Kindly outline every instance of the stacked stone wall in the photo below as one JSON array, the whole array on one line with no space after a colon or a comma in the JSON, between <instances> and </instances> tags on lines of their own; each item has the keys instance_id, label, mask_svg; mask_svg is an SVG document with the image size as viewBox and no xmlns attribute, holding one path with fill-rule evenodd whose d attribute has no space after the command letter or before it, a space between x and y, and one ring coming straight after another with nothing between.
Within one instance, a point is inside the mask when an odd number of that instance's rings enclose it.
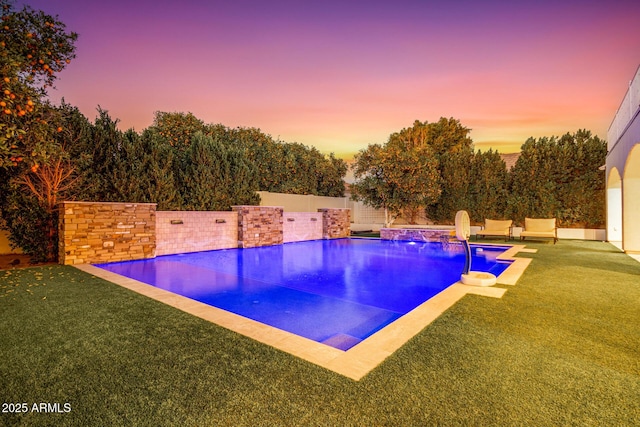
<instances>
[{"instance_id":1,"label":"stacked stone wall","mask_svg":"<svg viewBox=\"0 0 640 427\"><path fill-rule=\"evenodd\" d=\"M127 260L150 258L155 257L156 241L156 204L127 203L63 202L60 207L59 224L59 263L68 265L73 264L113 262Z\"/></svg>"},{"instance_id":2,"label":"stacked stone wall","mask_svg":"<svg viewBox=\"0 0 640 427\"><path fill-rule=\"evenodd\" d=\"M380 231L380 239L385 240L416 241L423 242L447 242L452 239L455 239L455 229L420 229L416 228L412 229L406 228L382 228Z\"/></svg>"},{"instance_id":3,"label":"stacked stone wall","mask_svg":"<svg viewBox=\"0 0 640 427\"><path fill-rule=\"evenodd\" d=\"M329 239L349 237L351 232L350 227L350 209L328 208L322 208L317 211L323 214L323 238Z\"/></svg>"},{"instance_id":4,"label":"stacked stone wall","mask_svg":"<svg viewBox=\"0 0 640 427\"><path fill-rule=\"evenodd\" d=\"M196 212L166 211L156 212L156 204L136 203L63 202L60 206L59 229L59 263L64 264L103 263L150 258L160 255L239 247L244 248L277 245L287 242L348 237L350 233L349 209L331 208L318 209L319 213L298 212L284 213L282 207L251 206L234 206L232 212Z\"/></svg>"},{"instance_id":5,"label":"stacked stone wall","mask_svg":"<svg viewBox=\"0 0 640 427\"><path fill-rule=\"evenodd\" d=\"M243 248L248 248L283 244L283 207L253 206L233 206L232 210L238 214L238 247Z\"/></svg>"}]
</instances>

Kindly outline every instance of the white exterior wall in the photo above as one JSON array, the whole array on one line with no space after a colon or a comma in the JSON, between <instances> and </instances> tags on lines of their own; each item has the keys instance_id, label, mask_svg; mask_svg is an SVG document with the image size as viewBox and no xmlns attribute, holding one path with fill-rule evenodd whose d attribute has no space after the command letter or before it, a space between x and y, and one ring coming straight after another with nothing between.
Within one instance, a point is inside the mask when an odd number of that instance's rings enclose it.
<instances>
[{"instance_id":1,"label":"white exterior wall","mask_svg":"<svg viewBox=\"0 0 640 427\"><path fill-rule=\"evenodd\" d=\"M640 216L640 73L640 66L634 76L608 131L608 151L606 164L607 174L607 229L608 233L607 240L614 242L620 242L624 251L628 253L640 254L640 228L638 220Z\"/></svg>"}]
</instances>

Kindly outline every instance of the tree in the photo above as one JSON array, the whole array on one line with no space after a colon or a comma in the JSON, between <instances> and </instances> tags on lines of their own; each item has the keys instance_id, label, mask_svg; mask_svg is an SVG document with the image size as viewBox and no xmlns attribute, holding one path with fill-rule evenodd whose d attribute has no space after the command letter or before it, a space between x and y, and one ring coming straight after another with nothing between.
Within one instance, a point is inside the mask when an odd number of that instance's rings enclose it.
<instances>
[{"instance_id":1,"label":"tree","mask_svg":"<svg viewBox=\"0 0 640 427\"><path fill-rule=\"evenodd\" d=\"M586 130L578 130L575 134L567 133L559 138L556 145L557 153L554 158L556 162L556 169L555 180L557 184L557 200L562 202L556 214L561 224L579 224L586 227L599 227L604 226L606 213L605 172L599 168L605 164L607 151L606 143Z\"/></svg>"},{"instance_id":2,"label":"tree","mask_svg":"<svg viewBox=\"0 0 640 427\"><path fill-rule=\"evenodd\" d=\"M156 112L152 129L167 143L177 150L186 150L192 142L197 132L238 148L253 165L259 190L295 194L307 194L344 196L344 186L343 179L347 169L346 163L330 155L326 157L315 148L296 143L286 143L277 141L255 128L228 128L220 124L207 124L190 113L178 113Z\"/></svg>"},{"instance_id":3,"label":"tree","mask_svg":"<svg viewBox=\"0 0 640 427\"><path fill-rule=\"evenodd\" d=\"M88 134L74 149L78 153L75 162L80 178L80 184L76 190L75 195L78 199L89 201L127 201L116 185L118 171L128 170L129 166L123 163L123 159L126 142L124 133L117 128L118 120L110 118L109 112L98 107L98 116L90 127Z\"/></svg>"},{"instance_id":4,"label":"tree","mask_svg":"<svg viewBox=\"0 0 640 427\"><path fill-rule=\"evenodd\" d=\"M284 145L276 141L269 135L265 134L256 128L239 128L229 129L229 139L233 145L242 150L246 156L256 169L256 177L258 184L258 189L262 191L283 192L282 184L287 178L287 172L283 161L284 155Z\"/></svg>"},{"instance_id":5,"label":"tree","mask_svg":"<svg viewBox=\"0 0 640 427\"><path fill-rule=\"evenodd\" d=\"M443 152L439 157L439 166L440 184L442 190L439 197L426 207L426 214L428 218L439 223L452 224L458 210L471 210L470 187L470 179L471 170L470 166L473 161L473 153L467 150L462 151L455 151Z\"/></svg>"},{"instance_id":6,"label":"tree","mask_svg":"<svg viewBox=\"0 0 640 427\"><path fill-rule=\"evenodd\" d=\"M193 135L191 144L185 152L184 156L181 179L184 201L184 209L191 210L230 210L232 205L239 204L259 204L259 198L256 192L257 188L252 166L246 159L241 151L233 147L228 147L221 141L198 132Z\"/></svg>"},{"instance_id":7,"label":"tree","mask_svg":"<svg viewBox=\"0 0 640 427\"><path fill-rule=\"evenodd\" d=\"M280 192L291 194L317 194L316 188L317 184L315 180L317 171L314 169L313 154L308 148L301 144L296 143L281 144L282 157L280 159L279 164L282 169L282 174L284 178L279 182Z\"/></svg>"},{"instance_id":8,"label":"tree","mask_svg":"<svg viewBox=\"0 0 640 427\"><path fill-rule=\"evenodd\" d=\"M198 131L209 136L208 126L201 120L196 117L191 113L173 112L162 112L158 111L155 114L152 126L158 133L162 137L172 146L179 147L189 147L192 138Z\"/></svg>"},{"instance_id":9,"label":"tree","mask_svg":"<svg viewBox=\"0 0 640 427\"><path fill-rule=\"evenodd\" d=\"M344 197L345 187L344 178L348 169L346 162L344 160L336 158L333 153L330 153L328 158L323 158L317 162L316 166L317 180L317 194L319 195L333 197Z\"/></svg>"},{"instance_id":10,"label":"tree","mask_svg":"<svg viewBox=\"0 0 640 427\"><path fill-rule=\"evenodd\" d=\"M176 186L174 175L175 164L174 160L177 156L177 151L163 141L159 141L154 131L146 131L141 135L130 129L122 134L121 144L110 172L115 200L142 203L156 203L159 210L179 210L182 204L182 198Z\"/></svg>"},{"instance_id":11,"label":"tree","mask_svg":"<svg viewBox=\"0 0 640 427\"><path fill-rule=\"evenodd\" d=\"M506 219L506 205L508 178L508 174L505 163L501 158L497 151L490 150L486 152L479 151L474 154L470 169L469 190L470 205L469 212L472 222L479 223L483 223L485 219L498 219L502 218Z\"/></svg>"},{"instance_id":12,"label":"tree","mask_svg":"<svg viewBox=\"0 0 640 427\"><path fill-rule=\"evenodd\" d=\"M55 249L57 249L57 234L50 236L50 231L57 232L50 225L56 221L57 216L53 217L39 204L37 199L21 189L17 183L10 181L3 186L7 196L3 198L2 217L4 223L2 228L10 232L9 239L12 247L19 247L35 262L52 260L56 259Z\"/></svg>"},{"instance_id":13,"label":"tree","mask_svg":"<svg viewBox=\"0 0 640 427\"><path fill-rule=\"evenodd\" d=\"M393 189L386 177L383 148L380 144L371 144L366 148L357 153L354 159L353 170L355 181L351 186L352 199L358 201L362 201L366 204L376 209L384 209L385 215L385 227L389 226L395 218L390 218L390 210L393 209L392 204L392 193Z\"/></svg>"},{"instance_id":14,"label":"tree","mask_svg":"<svg viewBox=\"0 0 640 427\"><path fill-rule=\"evenodd\" d=\"M473 141L468 137L470 130L462 125L458 120L451 118L440 118L438 122L430 123L426 122L415 121L412 127L403 129L399 132L391 134L388 144L400 144L409 149L425 145L430 146L434 154L438 158L446 152L472 151L473 147Z\"/></svg>"},{"instance_id":15,"label":"tree","mask_svg":"<svg viewBox=\"0 0 640 427\"><path fill-rule=\"evenodd\" d=\"M537 140L530 137L521 148L521 154L511 172L510 179L510 195L508 199L508 208L509 216L522 225L525 217L553 217L557 204L555 196L555 183L551 180L552 170L551 160L553 155L551 149L551 141L547 136Z\"/></svg>"},{"instance_id":16,"label":"tree","mask_svg":"<svg viewBox=\"0 0 640 427\"><path fill-rule=\"evenodd\" d=\"M462 209L469 209L469 165L473 156L473 144L468 135L470 130L462 125L458 120L451 118L441 118L436 122L432 123L415 121L412 127L403 129L399 132L391 134L388 145L403 147L407 150L417 149L421 147L429 147L434 158L440 180L441 190L438 197L430 200L425 207L426 214L431 220L447 223L452 222L456 211Z\"/></svg>"},{"instance_id":17,"label":"tree","mask_svg":"<svg viewBox=\"0 0 640 427\"><path fill-rule=\"evenodd\" d=\"M46 141L48 146L48 160L42 164L36 163L28 169L20 166L4 170L8 177L8 183L1 193L0 208L7 229L11 232L10 240L14 246L20 247L35 260L54 261L57 256L58 202L64 198L68 198L72 195L78 178L72 154L67 147L79 139L85 129L83 118L77 109L63 102L60 107L54 107L44 104L51 125L60 130Z\"/></svg>"},{"instance_id":18,"label":"tree","mask_svg":"<svg viewBox=\"0 0 640 427\"><path fill-rule=\"evenodd\" d=\"M425 208L426 215L432 220L444 223L452 223L456 211L462 209L469 209L469 167L473 153L473 144L468 135L470 130L462 125L458 120L451 118L441 118L436 122L432 123L415 121L413 127L404 129L390 137L390 142L410 147L430 146L437 163L438 173L440 177L441 192L438 198L430 202Z\"/></svg>"},{"instance_id":19,"label":"tree","mask_svg":"<svg viewBox=\"0 0 640 427\"><path fill-rule=\"evenodd\" d=\"M2 76L0 82L0 166L5 168L22 166L22 162L27 162L29 167L42 162L52 153L49 148L50 136L58 129L49 127L48 110L43 100L47 93L47 89L53 85L57 75L75 56L75 42L78 34L67 32L64 24L55 18L25 6L21 11L15 11L10 0L0 0L2 11L0 34L0 72Z\"/></svg>"},{"instance_id":20,"label":"tree","mask_svg":"<svg viewBox=\"0 0 640 427\"><path fill-rule=\"evenodd\" d=\"M573 134L568 133L560 137L555 136L536 139L530 137L522 147L522 153L511 173L510 186L507 209L513 219L521 223L525 217L556 217L560 225L602 226L605 221L605 180L604 171L598 170L606 161L606 143L586 130L580 130Z\"/></svg>"},{"instance_id":21,"label":"tree","mask_svg":"<svg viewBox=\"0 0 640 427\"><path fill-rule=\"evenodd\" d=\"M222 173L218 177L219 186L216 193L216 200L221 209L228 210L234 205L258 205L261 199L257 193L258 188L256 181L257 171L255 165L250 162L241 150L231 145L225 144L225 150L222 154L221 160L224 167L220 169Z\"/></svg>"},{"instance_id":22,"label":"tree","mask_svg":"<svg viewBox=\"0 0 640 427\"><path fill-rule=\"evenodd\" d=\"M385 146L374 144L359 152L355 157L354 170L354 176L356 180L351 186L352 198L375 208L381 208L385 210L385 226L389 226L400 214L404 214L410 223L415 223L415 219L420 209L436 200L440 193L439 176L437 169L437 162L430 147L426 145L420 145L398 144L391 138Z\"/></svg>"},{"instance_id":23,"label":"tree","mask_svg":"<svg viewBox=\"0 0 640 427\"><path fill-rule=\"evenodd\" d=\"M229 140L244 151L247 157L253 164L257 172L258 188L263 191L279 192L294 194L312 194L316 195L340 197L344 195L344 179L347 169L346 163L332 154L325 156L313 147L308 147L299 143L286 143L274 140L269 136L254 128L238 128L227 131Z\"/></svg>"},{"instance_id":24,"label":"tree","mask_svg":"<svg viewBox=\"0 0 640 427\"><path fill-rule=\"evenodd\" d=\"M129 190L131 200L143 202L157 203L157 210L179 210L183 203L181 194L177 186L176 171L176 165L179 154L169 145L163 142L154 130L145 130L139 138L136 133L126 140L132 142L126 146L127 158L138 165L135 171L130 169L129 177L126 182L133 183L134 187Z\"/></svg>"}]
</instances>

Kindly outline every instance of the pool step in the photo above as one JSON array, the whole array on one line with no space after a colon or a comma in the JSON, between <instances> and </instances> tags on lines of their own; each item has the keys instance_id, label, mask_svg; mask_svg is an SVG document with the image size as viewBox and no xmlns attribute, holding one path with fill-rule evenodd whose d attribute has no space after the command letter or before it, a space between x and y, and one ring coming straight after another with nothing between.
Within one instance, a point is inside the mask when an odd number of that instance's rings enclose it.
<instances>
[{"instance_id":1,"label":"pool step","mask_svg":"<svg viewBox=\"0 0 640 427\"><path fill-rule=\"evenodd\" d=\"M346 334L342 333L338 333L328 338L320 343L345 351L349 349L362 341L362 340L356 337Z\"/></svg>"}]
</instances>

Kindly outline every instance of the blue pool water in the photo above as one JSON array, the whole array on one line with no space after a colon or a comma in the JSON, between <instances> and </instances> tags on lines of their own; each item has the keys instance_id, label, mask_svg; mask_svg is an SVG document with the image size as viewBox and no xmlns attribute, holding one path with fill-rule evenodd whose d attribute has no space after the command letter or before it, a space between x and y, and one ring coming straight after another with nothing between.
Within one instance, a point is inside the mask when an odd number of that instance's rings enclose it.
<instances>
[{"instance_id":1,"label":"blue pool water","mask_svg":"<svg viewBox=\"0 0 640 427\"><path fill-rule=\"evenodd\" d=\"M256 248L220 250L158 257L154 259L103 264L98 267L240 315L340 349L346 350L413 309L459 280L465 262L463 247L458 244L449 244L348 238L332 240L319 240ZM509 247L472 245L472 269L499 275L510 263L496 261L496 257Z\"/></svg>"}]
</instances>

